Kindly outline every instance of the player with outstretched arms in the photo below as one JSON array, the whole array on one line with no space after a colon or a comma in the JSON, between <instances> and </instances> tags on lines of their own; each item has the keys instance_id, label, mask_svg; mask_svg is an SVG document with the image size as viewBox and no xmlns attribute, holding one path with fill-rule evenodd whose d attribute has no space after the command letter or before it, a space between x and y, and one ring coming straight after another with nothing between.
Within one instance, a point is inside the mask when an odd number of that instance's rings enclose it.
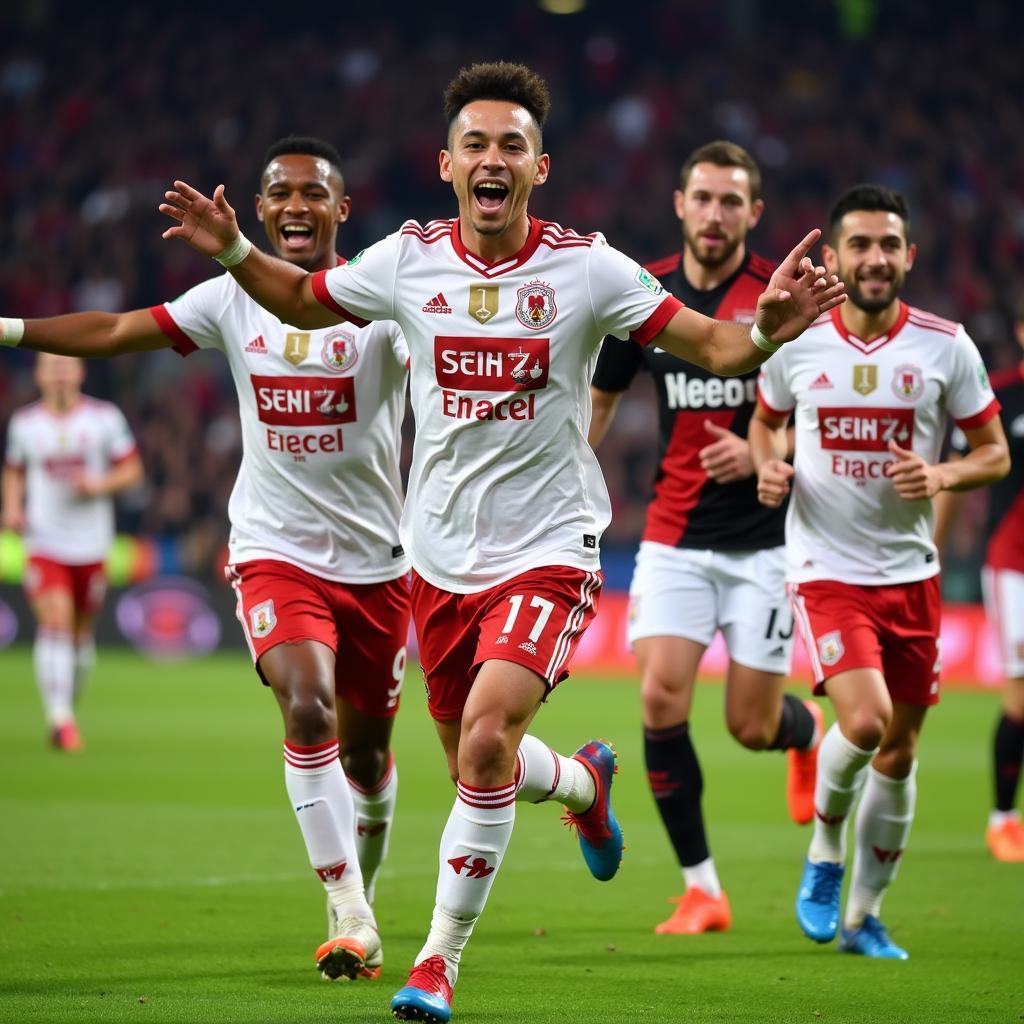
<instances>
[{"instance_id":1,"label":"player with outstretched arms","mask_svg":"<svg viewBox=\"0 0 1024 1024\"><path fill-rule=\"evenodd\" d=\"M446 91L449 138L439 157L440 176L457 194L459 217L422 224L411 221L343 266L310 274L258 252L241 236L221 186L211 198L178 181L160 209L175 221L164 237L179 238L228 265L239 284L275 314L304 330L390 318L399 323L411 347L412 396L417 432L401 536L414 567L412 598L429 703L458 793L441 839L436 903L430 932L405 985L391 1002L397 1018L447 1021L460 956L489 893L511 836L515 801L557 799L567 806L589 868L601 880L616 874L623 842L608 800L615 757L609 745L593 740L567 759L525 732L541 703L560 680L595 609L600 584L599 539L609 517L607 492L586 437L590 417L589 380L601 340L606 333L660 346L726 374L751 369L842 299L842 287L805 256L818 234L812 231L785 260L758 301L756 327L716 322L682 306L642 267L610 247L600 235L585 235L529 216L526 205L533 187L546 181L550 165L540 137L549 101L545 82L522 65L499 63L464 68Z\"/></svg>"},{"instance_id":2,"label":"player with outstretched arms","mask_svg":"<svg viewBox=\"0 0 1024 1024\"><path fill-rule=\"evenodd\" d=\"M389 742L403 680L409 615L408 564L397 533L402 503L399 456L409 359L405 341L395 324L384 321L364 327L304 328L280 320L255 303L227 273L192 288L173 302L122 314L84 313L25 323L22 347L100 357L170 347L183 356L207 347L225 353L237 389L243 437L243 461L230 500L230 579L238 598L237 612L260 679L273 690L283 715L285 783L311 862L327 893L328 939L316 951L317 966L328 977L379 977L382 954L372 907L375 879L387 848L398 785ZM336 254L337 232L351 212L336 150L319 139L292 137L277 141L267 152L255 209L276 254L301 273L321 271L343 262Z\"/></svg>"},{"instance_id":3,"label":"player with outstretched arms","mask_svg":"<svg viewBox=\"0 0 1024 1024\"><path fill-rule=\"evenodd\" d=\"M796 900L797 923L816 942L831 942L839 928L840 894L846 859L846 822L859 794L852 875L839 945L841 951L879 958L906 959L909 954L892 940L879 918L881 902L901 863L914 815L918 740L927 708L939 700L940 565L932 538L933 498L940 490L970 490L1005 477L1010 459L995 400L978 351L962 326L906 304L899 296L917 249L908 239L909 213L904 197L881 185L860 185L845 192L832 208L825 265L845 283L851 301L817 320L797 346L786 347L761 370L758 407L748 433L762 502L777 506L792 489L787 522L787 577L794 615L810 655L816 692L828 694L837 715L819 750L814 830ZM959 462L938 462L948 416L965 432L971 452ZM791 414L795 422L795 463L785 463L785 428Z\"/></svg>"},{"instance_id":4,"label":"player with outstretched arms","mask_svg":"<svg viewBox=\"0 0 1024 1024\"><path fill-rule=\"evenodd\" d=\"M994 803L986 826L986 843L993 857L1004 862L1024 863L1024 826L1017 804L1024 753L1024 361L991 374L991 386L1000 404L1012 461L1010 474L992 486L989 495L986 531L988 541L982 573L982 590L988 623L997 640L1005 678L1002 706L992 741L992 775ZM936 509L936 542L940 547L959 510L959 495L944 491ZM1020 303L1014 325L1015 340L1024 348L1024 301ZM953 452L962 455L969 451L966 437L961 430L953 431Z\"/></svg>"},{"instance_id":5,"label":"player with outstretched arms","mask_svg":"<svg viewBox=\"0 0 1024 1024\"><path fill-rule=\"evenodd\" d=\"M770 510L759 503L745 433L755 405L756 370L725 380L654 346L625 346L612 337L603 344L591 388L594 410L589 437L595 448L609 428L622 395L642 368L651 372L658 394L661 457L631 584L628 635L641 676L645 757L649 784L687 886L672 915L654 929L660 934L690 934L729 929L733 915L709 849L701 803L704 778L688 724L697 675L704 651L721 628L730 655L725 687L725 717L731 734L747 748L789 750L788 804L792 818L803 825L812 819L816 750L823 718L817 705L783 693L790 666L793 625L785 600L784 507ZM647 265L673 295L707 315L748 322L775 265L746 248L746 235L761 217L760 170L749 154L733 142L717 141L699 147L684 161L673 205L682 225L684 251Z\"/></svg>"},{"instance_id":6,"label":"player with outstretched arms","mask_svg":"<svg viewBox=\"0 0 1024 1024\"><path fill-rule=\"evenodd\" d=\"M95 661L94 626L106 593L105 561L114 536L113 495L139 484L144 474L134 438L121 411L112 404L82 395L84 368L79 359L41 353L36 362L35 377L41 400L15 411L9 423L2 481L2 527L24 534L26 555L25 588L37 626L33 649L34 669L53 745L60 750L76 752L83 746L74 711Z\"/></svg>"}]
</instances>

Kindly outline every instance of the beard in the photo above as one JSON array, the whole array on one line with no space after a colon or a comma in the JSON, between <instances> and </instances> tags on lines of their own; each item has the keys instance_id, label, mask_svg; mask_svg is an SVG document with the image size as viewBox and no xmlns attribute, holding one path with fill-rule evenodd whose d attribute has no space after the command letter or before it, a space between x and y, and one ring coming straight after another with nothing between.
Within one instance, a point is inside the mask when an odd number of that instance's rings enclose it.
<instances>
[{"instance_id":1,"label":"beard","mask_svg":"<svg viewBox=\"0 0 1024 1024\"><path fill-rule=\"evenodd\" d=\"M888 307L898 298L902 283L902 279L891 278L886 282L888 286L886 290L877 296L868 296L861 289L856 279L842 278L846 286L846 291L851 302L859 309L864 312L872 315L880 313Z\"/></svg>"},{"instance_id":2,"label":"beard","mask_svg":"<svg viewBox=\"0 0 1024 1024\"><path fill-rule=\"evenodd\" d=\"M730 239L726 236L722 240L721 247L716 253L710 253L703 249L699 239L695 233L684 230L684 240L686 246L700 265L709 270L714 270L722 266L730 260L742 242L743 238Z\"/></svg>"}]
</instances>

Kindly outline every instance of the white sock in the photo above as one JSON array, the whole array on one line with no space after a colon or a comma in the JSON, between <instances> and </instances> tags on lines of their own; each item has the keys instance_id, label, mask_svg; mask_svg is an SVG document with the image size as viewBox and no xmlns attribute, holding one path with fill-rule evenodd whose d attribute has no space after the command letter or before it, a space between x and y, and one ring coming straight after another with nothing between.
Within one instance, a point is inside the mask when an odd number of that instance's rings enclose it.
<instances>
[{"instance_id":1,"label":"white sock","mask_svg":"<svg viewBox=\"0 0 1024 1024\"><path fill-rule=\"evenodd\" d=\"M393 757L391 757L383 778L371 790L364 790L350 778L348 780L354 805L355 819L355 843L367 901L372 905L374 901L376 880L381 866L387 854L398 788L398 774Z\"/></svg>"},{"instance_id":2,"label":"white sock","mask_svg":"<svg viewBox=\"0 0 1024 1024\"><path fill-rule=\"evenodd\" d=\"M592 774L580 761L560 755L534 736L525 734L517 752L516 775L517 790L516 799L522 802L538 803L553 799L562 803L571 811L581 814L591 807L596 797L596 788Z\"/></svg>"},{"instance_id":3,"label":"white sock","mask_svg":"<svg viewBox=\"0 0 1024 1024\"><path fill-rule=\"evenodd\" d=\"M70 631L40 628L36 634L33 650L33 658L36 678L48 724L52 727L58 727L74 720L72 703L73 699L74 667L74 646Z\"/></svg>"},{"instance_id":4,"label":"white sock","mask_svg":"<svg viewBox=\"0 0 1024 1024\"><path fill-rule=\"evenodd\" d=\"M1020 812L1016 810L1004 811L996 810L991 811L988 823L989 827L998 828L1005 824L1006 822L1020 819Z\"/></svg>"},{"instance_id":5,"label":"white sock","mask_svg":"<svg viewBox=\"0 0 1024 1024\"><path fill-rule=\"evenodd\" d=\"M459 781L457 798L441 838L439 853L439 874L436 892L436 903L427 940L414 962L419 963L431 956L439 955L444 958L449 982L455 984L461 954L483 909L511 837L515 816L515 783L491 789L474 788Z\"/></svg>"},{"instance_id":6,"label":"white sock","mask_svg":"<svg viewBox=\"0 0 1024 1024\"><path fill-rule=\"evenodd\" d=\"M295 745L286 740L284 746L286 788L297 818L312 866L321 880L337 916L354 915L373 921L373 914L365 898L361 872L355 846L353 799L338 757L338 740L312 746Z\"/></svg>"},{"instance_id":7,"label":"white sock","mask_svg":"<svg viewBox=\"0 0 1024 1024\"><path fill-rule=\"evenodd\" d=\"M76 642L74 653L73 693L73 702L79 700L87 684L96 661L96 651L93 636L89 636Z\"/></svg>"},{"instance_id":8,"label":"white sock","mask_svg":"<svg viewBox=\"0 0 1024 1024\"><path fill-rule=\"evenodd\" d=\"M883 897L887 889L895 879L912 824L916 800L916 761L908 777L901 779L892 779L871 768L856 817L856 843L850 887L843 926L852 930L860 927L867 914L878 918Z\"/></svg>"},{"instance_id":9,"label":"white sock","mask_svg":"<svg viewBox=\"0 0 1024 1024\"><path fill-rule=\"evenodd\" d=\"M686 889L695 887L701 889L710 897L717 898L721 895L721 887L712 856L695 865L681 867Z\"/></svg>"},{"instance_id":10,"label":"white sock","mask_svg":"<svg viewBox=\"0 0 1024 1024\"><path fill-rule=\"evenodd\" d=\"M863 782L865 770L876 751L863 750L846 739L836 722L827 732L819 748L815 794L815 811L814 830L808 855L810 862L844 863L846 854L846 819Z\"/></svg>"}]
</instances>

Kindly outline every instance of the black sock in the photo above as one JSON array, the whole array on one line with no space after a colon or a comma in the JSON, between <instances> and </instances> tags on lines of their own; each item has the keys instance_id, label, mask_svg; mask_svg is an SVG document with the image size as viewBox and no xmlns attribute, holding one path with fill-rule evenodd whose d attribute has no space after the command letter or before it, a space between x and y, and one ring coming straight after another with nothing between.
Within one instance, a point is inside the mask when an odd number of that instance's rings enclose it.
<instances>
[{"instance_id":1,"label":"black sock","mask_svg":"<svg viewBox=\"0 0 1024 1024\"><path fill-rule=\"evenodd\" d=\"M815 725L814 719L804 702L788 693L783 696L783 706L777 733L768 749L778 750L794 748L801 750L808 748L813 740Z\"/></svg>"},{"instance_id":2,"label":"black sock","mask_svg":"<svg viewBox=\"0 0 1024 1024\"><path fill-rule=\"evenodd\" d=\"M699 762L690 738L688 723L664 729L644 728L645 754L649 784L665 826L681 866L690 867L700 863L710 856L708 849L701 807L703 780Z\"/></svg>"},{"instance_id":3,"label":"black sock","mask_svg":"<svg viewBox=\"0 0 1024 1024\"><path fill-rule=\"evenodd\" d=\"M996 809L1002 812L1012 811L1015 807L1022 762L1024 758L1024 723L1016 721L1003 713L999 719L993 743Z\"/></svg>"}]
</instances>

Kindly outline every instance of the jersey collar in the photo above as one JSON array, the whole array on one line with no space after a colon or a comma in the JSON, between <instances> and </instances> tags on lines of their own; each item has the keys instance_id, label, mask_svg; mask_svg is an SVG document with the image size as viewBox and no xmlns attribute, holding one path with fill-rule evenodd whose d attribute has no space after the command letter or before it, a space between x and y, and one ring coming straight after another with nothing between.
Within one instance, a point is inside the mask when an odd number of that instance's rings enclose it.
<instances>
[{"instance_id":1,"label":"jersey collar","mask_svg":"<svg viewBox=\"0 0 1024 1024\"><path fill-rule=\"evenodd\" d=\"M542 220L529 216L530 227L525 244L516 254L495 263L490 262L469 251L462 242L459 225L459 218L454 219L451 231L451 240L454 251L461 260L472 269L485 278L493 278L514 270L526 263L536 251L540 243L544 225Z\"/></svg>"},{"instance_id":2,"label":"jersey collar","mask_svg":"<svg viewBox=\"0 0 1024 1024\"><path fill-rule=\"evenodd\" d=\"M909 314L909 306L900 300L898 317L888 332L868 341L863 340L850 332L846 327L841 317L840 306L834 307L831 312L832 323L842 339L864 354L872 354L894 339L906 324Z\"/></svg>"}]
</instances>

